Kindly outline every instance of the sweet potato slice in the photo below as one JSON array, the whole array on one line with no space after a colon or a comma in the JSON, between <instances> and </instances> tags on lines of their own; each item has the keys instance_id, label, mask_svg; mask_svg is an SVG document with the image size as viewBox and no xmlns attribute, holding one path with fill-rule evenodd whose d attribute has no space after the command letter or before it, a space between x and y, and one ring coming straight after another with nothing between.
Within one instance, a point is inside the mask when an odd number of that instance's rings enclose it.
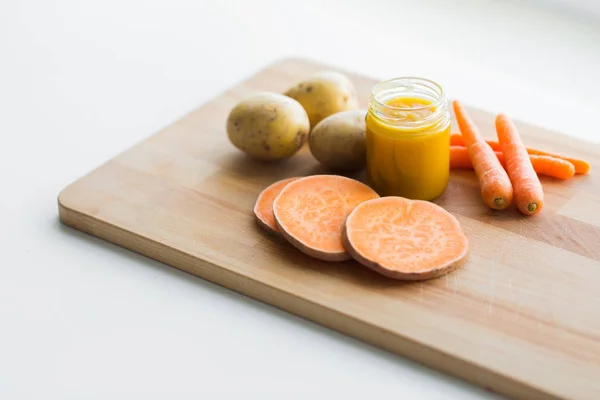
<instances>
[{"instance_id":1,"label":"sweet potato slice","mask_svg":"<svg viewBox=\"0 0 600 400\"><path fill-rule=\"evenodd\" d=\"M345 247L355 260L379 273L392 278L407 280L424 280L441 276L461 266L468 252L468 240L456 218L443 208L427 201L411 200L400 197L385 197L364 202L356 207L347 218L343 231L343 241Z\"/></svg>"},{"instance_id":2,"label":"sweet potato slice","mask_svg":"<svg viewBox=\"0 0 600 400\"><path fill-rule=\"evenodd\" d=\"M287 184L276 198L273 205L273 212L277 226L285 238L294 246L304 253L316 258L327 261L343 261L351 258L344 248L342 241L342 231L345 219L352 210L359 204L367 200L379 197L375 191L366 185L358 181L338 175L313 175L296 180Z\"/></svg>"},{"instance_id":3,"label":"sweet potato slice","mask_svg":"<svg viewBox=\"0 0 600 400\"><path fill-rule=\"evenodd\" d=\"M258 224L270 233L280 235L280 232L275 222L273 214L273 204L274 200L284 187L289 183L300 178L298 177L293 177L277 181L266 188L259 194L254 207L254 213Z\"/></svg>"}]
</instances>

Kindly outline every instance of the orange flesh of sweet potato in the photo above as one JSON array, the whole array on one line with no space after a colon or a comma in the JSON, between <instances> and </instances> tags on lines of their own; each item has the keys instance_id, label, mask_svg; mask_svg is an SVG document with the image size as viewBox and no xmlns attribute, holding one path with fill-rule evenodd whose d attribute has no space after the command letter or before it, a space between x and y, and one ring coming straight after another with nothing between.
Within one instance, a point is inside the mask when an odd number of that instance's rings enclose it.
<instances>
[{"instance_id":1,"label":"orange flesh of sweet potato","mask_svg":"<svg viewBox=\"0 0 600 400\"><path fill-rule=\"evenodd\" d=\"M343 261L351 258L344 248L342 241L342 229L347 216L359 204L367 200L379 197L375 191L366 185L358 181L338 175L314 175L295 180L287 184L276 198L273 205L273 212L277 226L285 238L294 246L304 253L316 258L327 261Z\"/></svg>"},{"instance_id":2,"label":"orange flesh of sweet potato","mask_svg":"<svg viewBox=\"0 0 600 400\"><path fill-rule=\"evenodd\" d=\"M392 278L408 280L424 280L441 276L459 267L466 258L468 250L468 241L457 219L441 207L429 202L395 197L384 197L363 202L352 211L344 224L343 235L344 246L354 259L379 273Z\"/></svg>"},{"instance_id":3,"label":"orange flesh of sweet potato","mask_svg":"<svg viewBox=\"0 0 600 400\"><path fill-rule=\"evenodd\" d=\"M276 197L287 184L299 178L300 177L293 177L277 181L266 188L259 194L254 207L254 214L259 225L270 233L279 235L280 233L275 221L273 214L273 202Z\"/></svg>"}]
</instances>

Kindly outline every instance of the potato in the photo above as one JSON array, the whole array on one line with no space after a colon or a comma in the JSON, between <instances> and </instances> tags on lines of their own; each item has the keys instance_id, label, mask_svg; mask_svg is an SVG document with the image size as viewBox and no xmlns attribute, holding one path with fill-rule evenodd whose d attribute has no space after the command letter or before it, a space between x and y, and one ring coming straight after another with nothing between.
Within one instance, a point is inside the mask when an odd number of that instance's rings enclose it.
<instances>
[{"instance_id":1,"label":"potato","mask_svg":"<svg viewBox=\"0 0 600 400\"><path fill-rule=\"evenodd\" d=\"M365 167L366 161L366 124L365 119L367 111L361 109L341 112L332 115L324 119L318 124L317 124L309 135L308 143L311 154L321 163L333 170L346 172L357 171Z\"/></svg>"},{"instance_id":2,"label":"potato","mask_svg":"<svg viewBox=\"0 0 600 400\"><path fill-rule=\"evenodd\" d=\"M286 91L285 95L295 99L304 107L310 119L311 127L315 127L321 120L333 114L343 111L357 109L359 106L356 90L351 81L344 75L340 73L332 71L319 72L299 83Z\"/></svg>"},{"instance_id":3,"label":"potato","mask_svg":"<svg viewBox=\"0 0 600 400\"><path fill-rule=\"evenodd\" d=\"M278 93L264 92L249 97L238 103L231 111L227 120L227 135L233 145L254 159L262 161L275 161L288 158L295 154L303 145L310 129L309 119L304 109L296 100Z\"/></svg>"}]
</instances>

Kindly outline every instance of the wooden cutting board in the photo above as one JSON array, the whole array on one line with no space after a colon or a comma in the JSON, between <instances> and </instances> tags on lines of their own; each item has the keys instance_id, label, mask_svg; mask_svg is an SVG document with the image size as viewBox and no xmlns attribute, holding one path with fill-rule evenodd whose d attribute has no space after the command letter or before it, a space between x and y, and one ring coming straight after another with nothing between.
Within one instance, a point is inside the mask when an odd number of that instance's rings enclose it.
<instances>
[{"instance_id":1,"label":"wooden cutting board","mask_svg":"<svg viewBox=\"0 0 600 400\"><path fill-rule=\"evenodd\" d=\"M546 199L544 212L535 217L523 217L516 211L494 212L483 206L476 180L472 171L454 171L446 193L437 202L458 217L470 240L471 250L468 264L456 272L436 280L417 283L405 283L384 278L352 262L327 263L314 260L263 233L255 223L251 209L258 194L266 185L285 177L325 172L304 148L296 156L276 166L253 163L229 143L224 129L226 117L234 104L246 96L264 90L279 92L312 73L328 67L303 60L290 59L274 64L71 184L58 195L60 218L65 224L365 341L503 394L526 399L551 398L600 399L600 181L594 167L600 167L600 147L540 128L517 122L527 145L578 155L592 162L592 173L563 182L543 179ZM364 108L376 80L348 73L357 88ZM494 136L493 115L470 108L470 113L486 136Z\"/></svg>"}]
</instances>

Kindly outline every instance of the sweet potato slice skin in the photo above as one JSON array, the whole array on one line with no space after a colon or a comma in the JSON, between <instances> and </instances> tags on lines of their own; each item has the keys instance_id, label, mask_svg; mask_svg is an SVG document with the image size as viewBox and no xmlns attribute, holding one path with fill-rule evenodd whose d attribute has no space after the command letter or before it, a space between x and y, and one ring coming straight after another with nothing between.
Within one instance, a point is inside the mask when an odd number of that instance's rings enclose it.
<instances>
[{"instance_id":1,"label":"sweet potato slice skin","mask_svg":"<svg viewBox=\"0 0 600 400\"><path fill-rule=\"evenodd\" d=\"M356 261L387 277L404 280L423 280L435 278L446 274L460 267L466 259L468 251L468 240L456 218L440 206L430 202L389 196L363 202L352 211L345 222L343 232L343 242L346 249Z\"/></svg>"},{"instance_id":2,"label":"sweet potato slice skin","mask_svg":"<svg viewBox=\"0 0 600 400\"><path fill-rule=\"evenodd\" d=\"M270 185L261 192L257 198L253 211L258 224L268 232L272 234L280 237L282 236L276 224L273 214L273 203L276 197L287 184L295 180L299 179L299 177L292 177L290 178L282 179Z\"/></svg>"},{"instance_id":3,"label":"sweet potato slice skin","mask_svg":"<svg viewBox=\"0 0 600 400\"><path fill-rule=\"evenodd\" d=\"M352 259L344 247L342 241L342 229L347 216L357 205L367 200L379 197L377 193L368 186L356 180L336 175L312 175L288 183L276 198L273 207L273 212L277 226L284 237L295 247L307 255L326 261L342 261Z\"/></svg>"}]
</instances>

